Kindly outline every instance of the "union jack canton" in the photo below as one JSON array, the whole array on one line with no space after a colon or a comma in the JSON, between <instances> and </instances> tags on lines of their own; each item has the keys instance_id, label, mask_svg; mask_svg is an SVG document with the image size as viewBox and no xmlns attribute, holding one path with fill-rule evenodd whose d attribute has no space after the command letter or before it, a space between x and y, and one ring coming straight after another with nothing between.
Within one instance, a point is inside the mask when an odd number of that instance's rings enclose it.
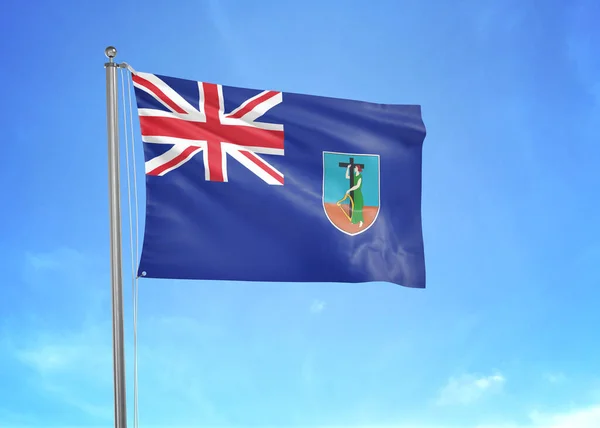
<instances>
[{"instance_id":1,"label":"union jack canton","mask_svg":"<svg viewBox=\"0 0 600 428\"><path fill-rule=\"evenodd\" d=\"M145 162L146 175L162 176L180 167L202 151L206 181L228 182L227 154L270 185L284 185L284 175L258 154L284 155L284 132L282 124L277 124L258 122L259 118L271 109L282 102L282 92L266 90L246 100L230 112L225 112L222 85L203 82L198 82L199 99L189 100L155 74L132 71L132 78L134 87L148 94L165 109L147 108L138 108L143 143L173 145L166 152Z\"/></svg>"}]
</instances>

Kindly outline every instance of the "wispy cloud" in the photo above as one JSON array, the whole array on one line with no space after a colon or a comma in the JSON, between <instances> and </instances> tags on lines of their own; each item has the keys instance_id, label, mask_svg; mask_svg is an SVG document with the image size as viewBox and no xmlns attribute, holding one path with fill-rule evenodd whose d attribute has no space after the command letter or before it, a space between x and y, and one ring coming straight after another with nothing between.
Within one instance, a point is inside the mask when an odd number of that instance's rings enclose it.
<instances>
[{"instance_id":1,"label":"wispy cloud","mask_svg":"<svg viewBox=\"0 0 600 428\"><path fill-rule=\"evenodd\" d=\"M45 251L31 250L22 254L19 266L21 270L21 288L18 292L31 297L26 305L22 300L15 305L19 310L15 310L13 323L19 325L21 329L25 328L24 318L36 325L29 325L25 331L21 331L20 340L30 332L37 336L41 332L54 328L64 328L68 330L67 334L71 334L74 326L77 330L83 323L93 325L101 319L108 319L107 310L110 306L110 280L105 268L105 262L99 257L75 248L61 246Z\"/></svg>"},{"instance_id":2,"label":"wispy cloud","mask_svg":"<svg viewBox=\"0 0 600 428\"><path fill-rule=\"evenodd\" d=\"M50 400L60 402L65 409L75 410L84 414L91 420L100 423L109 423L112 419L112 348L110 323L99 323L82 326L80 330L69 334L58 331L44 331L17 344L7 341L11 346L2 353L12 355L15 361L28 371L32 394L40 394ZM216 410L199 382L197 366L198 360L197 347L191 350L184 342L191 340L206 341L219 336L219 329L206 327L191 319L167 317L147 320L154 337L149 341L138 346L140 361L140 379L153 386L141 393L141 399L151 403L161 403L158 407L153 405L143 414L155 416L152 409L163 406L177 408L179 417L168 416L175 421L190 421L200 417L216 419ZM133 369L131 360L132 342L126 342L127 370L130 375ZM183 416L179 407L183 402L188 409ZM132 386L132 378L128 377L128 387ZM170 413L161 411L161 418ZM175 342L180 342L181 346L173 346Z\"/></svg>"},{"instance_id":3,"label":"wispy cloud","mask_svg":"<svg viewBox=\"0 0 600 428\"><path fill-rule=\"evenodd\" d=\"M110 421L112 417L111 360L110 334L101 334L104 330L86 327L76 334L65 336L43 334L35 341L13 350L17 359L34 373L34 381L49 396L60 400L68 407L75 408L100 421ZM198 417L205 418L207 413L215 425L226 423L219 415L219 409L214 406L202 383L195 378L197 360L183 347L173 348L160 341L161 345L144 346L140 351L143 363L143 378L146 384L153 386L141 393L146 405L141 414L154 416L151 404L160 402L165 414L170 414L169 408L179 411L177 418L169 427L184 426L180 421L191 421ZM547 413L532 411L526 422L512 423L509 417L504 424L497 423L473 425L465 424L463 428L600 428L600 404L561 412ZM500 390L507 380L500 372L483 376L470 374L448 379L448 383L441 389L437 404L465 404L474 403L485 395ZM221 337L217 329L207 327L193 320L166 318L155 318L150 323L153 332L164 338L172 331L179 330L181 337L203 339ZM384 426L358 426L358 428L451 428L445 424L396 424ZM302 375L305 382L314 385L314 359L310 355L302 364ZM157 426L165 423L164 419L152 425ZM171 395L165 399L165 391ZM175 403L184 403L181 408Z\"/></svg>"},{"instance_id":4,"label":"wispy cloud","mask_svg":"<svg viewBox=\"0 0 600 428\"><path fill-rule=\"evenodd\" d=\"M525 428L584 428L596 428L600 427L600 403L591 406L558 413L546 414L536 412L532 412L530 416L531 421L531 425L527 425Z\"/></svg>"},{"instance_id":5,"label":"wispy cloud","mask_svg":"<svg viewBox=\"0 0 600 428\"><path fill-rule=\"evenodd\" d=\"M323 312L325 310L326 304L324 301L320 300L314 300L311 305L310 308L310 312L316 314Z\"/></svg>"},{"instance_id":6,"label":"wispy cloud","mask_svg":"<svg viewBox=\"0 0 600 428\"><path fill-rule=\"evenodd\" d=\"M112 373L111 326L107 316L107 301L110 297L110 288L104 285L102 273L90 277L89 272L98 271L95 258L77 249L66 247L58 247L42 251L34 250L22 253L19 265L21 277L17 282L23 297L14 303L0 322L0 354L2 358L3 368L0 373L13 373L8 378L7 390L26 390L31 402L26 405L13 404L5 411L28 414L27 424L34 425L38 417L36 409L43 413L48 406L59 409L56 414L66 414L65 418L88 418L93 423L110 423L112 416ZM13 420L19 424L19 417L0 417L1 422Z\"/></svg>"},{"instance_id":7,"label":"wispy cloud","mask_svg":"<svg viewBox=\"0 0 600 428\"><path fill-rule=\"evenodd\" d=\"M110 372L112 351L109 344L100 341L95 331L89 329L83 334L75 334L66 336L58 335L47 335L15 351L15 355L19 361L30 368L44 378L55 376L62 376L66 373L72 373L76 372L92 374L106 372Z\"/></svg>"},{"instance_id":8,"label":"wispy cloud","mask_svg":"<svg viewBox=\"0 0 600 428\"><path fill-rule=\"evenodd\" d=\"M566 376L562 373L545 373L543 377L547 382L555 384L560 383L561 383L567 380Z\"/></svg>"},{"instance_id":9,"label":"wispy cloud","mask_svg":"<svg viewBox=\"0 0 600 428\"><path fill-rule=\"evenodd\" d=\"M597 25L597 17L600 12L600 6L596 0L580 0L571 4L568 13L568 22L566 42L569 64L572 68L573 76L578 82L582 90L586 93L593 104L582 118L587 132L593 136L598 135L597 118L600 111L600 60L597 54L597 47L600 40L600 32L594 30ZM589 143L595 146L597 139L591 138Z\"/></svg>"},{"instance_id":10,"label":"wispy cloud","mask_svg":"<svg viewBox=\"0 0 600 428\"><path fill-rule=\"evenodd\" d=\"M596 428L600 427L600 404L592 406L586 407L571 410L571 411L542 414L534 412L528 417L526 421L520 423L506 422L492 423L452 425L444 423L421 424L417 423L399 423L382 425L374 424L357 424L352 426L355 428L455 428L460 426L462 428ZM329 424L331 425L310 425L302 426L302 428L345 428L344 425ZM197 425L160 425L152 424L152 428L190 428ZM229 425L228 428L247 428L247 425ZM275 426L266 425L262 428L275 428ZM278 425L277 428L285 428L287 425ZM210 428L216 428L214 425Z\"/></svg>"},{"instance_id":11,"label":"wispy cloud","mask_svg":"<svg viewBox=\"0 0 600 428\"><path fill-rule=\"evenodd\" d=\"M110 304L110 291L108 279L95 276L90 279L89 272L96 270L98 261L88 254L69 248L59 248L46 252L32 251L24 255L22 267L27 284L37 296L48 294L48 300L41 307L34 322L26 328L0 328L0 353L13 369L24 374L18 384L26 385L33 400L42 403L50 402L56 408L54 423L63 423L74 420L85 420L87 424L111 424L113 391L111 320L109 316ZM212 401L205 393L204 368L198 368L200 358L206 359L205 346L222 341L222 329L217 325L208 325L198 320L185 317L158 316L139 320L140 343L138 347L140 382L140 401L150 403L144 414L151 416L152 421L158 424L170 421L173 425L195 421L219 423ZM132 349L130 320L126 318L126 364L128 388L132 388ZM36 418L27 424L42 426L45 422ZM70 322L57 322L56 318L67 315ZM176 415L159 410L165 406L172 409ZM58 302L64 308L57 311L54 302ZM143 382L151 384L151 388L142 388ZM224 376L223 369L212 377ZM230 375L239 377L237 372Z\"/></svg>"},{"instance_id":12,"label":"wispy cloud","mask_svg":"<svg viewBox=\"0 0 600 428\"><path fill-rule=\"evenodd\" d=\"M465 405L470 404L480 399L485 395L499 391L503 386L505 382L505 378L500 374L495 374L487 376L478 376L470 374L466 374L459 377L451 377L448 382L440 391L437 402L438 405Z\"/></svg>"},{"instance_id":13,"label":"wispy cloud","mask_svg":"<svg viewBox=\"0 0 600 428\"><path fill-rule=\"evenodd\" d=\"M29 377L23 380L29 382L32 391L61 402L72 409L76 409L99 421L110 421L112 414L110 395L111 391L112 353L109 334L103 334L99 328L84 328L84 330L69 334L62 332L41 332L39 336L28 338L17 344L8 341L8 351L20 365L29 371ZM106 326L106 331L110 331L110 326Z\"/></svg>"},{"instance_id":14,"label":"wispy cloud","mask_svg":"<svg viewBox=\"0 0 600 428\"><path fill-rule=\"evenodd\" d=\"M82 253L70 248L62 247L46 252L28 252L26 255L26 259L29 267L37 271L44 270L70 270L74 268L82 267L86 260Z\"/></svg>"},{"instance_id":15,"label":"wispy cloud","mask_svg":"<svg viewBox=\"0 0 600 428\"><path fill-rule=\"evenodd\" d=\"M515 28L521 25L525 22L527 15L527 3L516 0L506 0L502 2L497 2L493 0L479 1L479 13L473 15L475 20L474 26L477 31L477 35L484 41L489 42L490 36L501 34L505 37L515 33Z\"/></svg>"},{"instance_id":16,"label":"wispy cloud","mask_svg":"<svg viewBox=\"0 0 600 428\"><path fill-rule=\"evenodd\" d=\"M34 426L36 421L35 417L27 412L20 412L22 413L15 412L6 408L0 407L0 420L2 423L3 428L13 426L17 427L24 426Z\"/></svg>"},{"instance_id":17,"label":"wispy cloud","mask_svg":"<svg viewBox=\"0 0 600 428\"><path fill-rule=\"evenodd\" d=\"M304 384L310 386L314 386L316 380L315 365L315 359L314 355L310 352L304 359L301 366L301 374Z\"/></svg>"}]
</instances>

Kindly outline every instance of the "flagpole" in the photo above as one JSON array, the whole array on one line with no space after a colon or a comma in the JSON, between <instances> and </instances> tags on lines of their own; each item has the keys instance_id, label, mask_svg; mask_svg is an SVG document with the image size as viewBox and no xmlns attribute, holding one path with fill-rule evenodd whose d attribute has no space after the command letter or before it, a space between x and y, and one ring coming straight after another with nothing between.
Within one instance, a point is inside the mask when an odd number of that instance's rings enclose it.
<instances>
[{"instance_id":1,"label":"flagpole","mask_svg":"<svg viewBox=\"0 0 600 428\"><path fill-rule=\"evenodd\" d=\"M108 158L110 229L110 246L111 268L112 296L113 350L114 415L115 428L127 428L125 367L124 348L123 305L121 234L120 188L119 171L119 142L117 70L120 66L113 61L117 53L116 48L110 46L105 49L105 54L109 61L105 64L106 76L107 121L108 139Z\"/></svg>"}]
</instances>

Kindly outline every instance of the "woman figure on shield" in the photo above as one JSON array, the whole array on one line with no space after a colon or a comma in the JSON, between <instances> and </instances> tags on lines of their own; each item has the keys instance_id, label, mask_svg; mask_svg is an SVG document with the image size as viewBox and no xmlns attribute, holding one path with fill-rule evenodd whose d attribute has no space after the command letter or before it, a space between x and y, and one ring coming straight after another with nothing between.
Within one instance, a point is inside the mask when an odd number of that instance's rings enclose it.
<instances>
[{"instance_id":1,"label":"woman figure on shield","mask_svg":"<svg viewBox=\"0 0 600 428\"><path fill-rule=\"evenodd\" d=\"M363 225L363 220L364 222L363 213L364 201L362 191L362 184L363 184L361 171L362 171L360 166L355 165L354 168L354 185L345 193L349 196L351 192L354 192L353 201L353 206L351 220L350 218L351 223L356 224L358 223L360 229ZM346 179L350 179L350 165L348 165L346 173Z\"/></svg>"}]
</instances>

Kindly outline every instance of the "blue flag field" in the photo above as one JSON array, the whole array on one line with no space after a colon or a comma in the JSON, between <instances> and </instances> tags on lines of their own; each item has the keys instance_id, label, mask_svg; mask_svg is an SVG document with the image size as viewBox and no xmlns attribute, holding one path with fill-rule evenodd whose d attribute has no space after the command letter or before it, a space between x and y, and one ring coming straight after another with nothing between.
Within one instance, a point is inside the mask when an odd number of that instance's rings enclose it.
<instances>
[{"instance_id":1,"label":"blue flag field","mask_svg":"<svg viewBox=\"0 0 600 428\"><path fill-rule=\"evenodd\" d=\"M265 90L253 90L132 71L144 149L146 178L146 216L139 275L151 278L295 282L360 282L385 281L409 287L424 288L426 283L421 213L422 148L426 132L419 105L392 105Z\"/></svg>"}]
</instances>

